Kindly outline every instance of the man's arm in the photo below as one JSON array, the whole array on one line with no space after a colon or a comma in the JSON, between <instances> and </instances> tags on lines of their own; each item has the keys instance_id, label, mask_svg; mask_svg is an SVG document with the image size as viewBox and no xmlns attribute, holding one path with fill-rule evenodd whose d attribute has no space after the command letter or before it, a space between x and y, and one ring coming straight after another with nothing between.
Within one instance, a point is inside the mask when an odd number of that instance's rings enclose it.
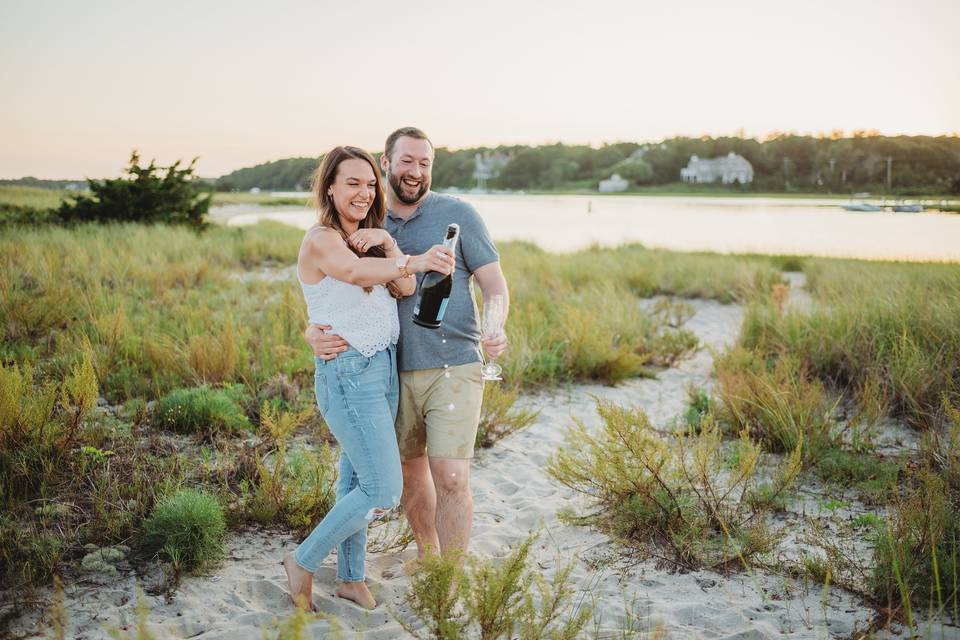
<instances>
[{"instance_id":1,"label":"man's arm","mask_svg":"<svg viewBox=\"0 0 960 640\"><path fill-rule=\"evenodd\" d=\"M303 336L313 350L316 356L326 361L332 360L340 353L347 350L348 346L347 342L338 335L324 333L332 328L330 325L308 324Z\"/></svg>"},{"instance_id":2,"label":"man's arm","mask_svg":"<svg viewBox=\"0 0 960 640\"><path fill-rule=\"evenodd\" d=\"M508 316L510 301L508 287L499 262L495 261L478 268L473 274L481 290L485 302L495 295L502 295L504 303L503 316L504 327ZM507 346L506 332L501 332L499 336L480 340L488 357L493 358L499 357L505 350Z\"/></svg>"}]
</instances>

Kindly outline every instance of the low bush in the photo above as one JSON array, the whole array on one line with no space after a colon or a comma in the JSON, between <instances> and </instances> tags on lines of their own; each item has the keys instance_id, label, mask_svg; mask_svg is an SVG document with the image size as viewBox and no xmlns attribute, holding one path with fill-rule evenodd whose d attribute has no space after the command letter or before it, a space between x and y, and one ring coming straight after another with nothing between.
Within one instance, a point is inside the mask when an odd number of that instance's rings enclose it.
<instances>
[{"instance_id":1,"label":"low bush","mask_svg":"<svg viewBox=\"0 0 960 640\"><path fill-rule=\"evenodd\" d=\"M288 441L293 431L310 417L312 410L298 414L276 410L268 403L264 403L261 412L261 446L253 453L257 458L254 462L255 470L248 488L246 511L250 517L261 523L282 522L302 533L308 532L326 515L336 502L337 457L327 442L322 443L314 449L300 448L288 452Z\"/></svg>"},{"instance_id":2,"label":"low bush","mask_svg":"<svg viewBox=\"0 0 960 640\"><path fill-rule=\"evenodd\" d=\"M475 445L479 448L489 448L498 441L532 424L538 417L540 410L515 410L513 407L519 394L519 384L509 387L502 383L488 382L484 386L482 409Z\"/></svg>"},{"instance_id":3,"label":"low bush","mask_svg":"<svg viewBox=\"0 0 960 640\"><path fill-rule=\"evenodd\" d=\"M85 351L80 362L74 364L63 380L58 383L37 384L32 367L6 366L0 365L0 500L33 497L55 482L62 467L69 465L74 456L78 437L96 402L98 395L98 385L90 351Z\"/></svg>"},{"instance_id":4,"label":"low bush","mask_svg":"<svg viewBox=\"0 0 960 640\"><path fill-rule=\"evenodd\" d=\"M238 388L232 387L212 390L208 385L195 388L174 390L159 399L153 411L151 422L153 426L181 433L196 433L211 434L217 432L238 432L250 430L252 427L240 403L240 393Z\"/></svg>"},{"instance_id":5,"label":"low bush","mask_svg":"<svg viewBox=\"0 0 960 640\"><path fill-rule=\"evenodd\" d=\"M874 597L890 609L899 613L912 629L916 616L915 609L921 611L926 607L932 620L950 614L956 621L960 599L960 580L958 570L960 558L960 510L957 503L958 494L948 491L946 483L937 473L929 469L921 472L914 487L903 497L895 500L889 518L877 535L870 586Z\"/></svg>"},{"instance_id":6,"label":"low bush","mask_svg":"<svg viewBox=\"0 0 960 640\"><path fill-rule=\"evenodd\" d=\"M159 502L144 524L143 541L145 550L160 554L171 562L176 571L200 571L211 566L222 557L226 526L222 507L215 496L191 488L181 490Z\"/></svg>"},{"instance_id":7,"label":"low bush","mask_svg":"<svg viewBox=\"0 0 960 640\"><path fill-rule=\"evenodd\" d=\"M870 584L872 595L892 611L897 611L913 630L917 611L925 611L928 620L951 618L955 624L960 618L960 406L944 397L942 410L949 417L945 428L928 433L922 444L920 466L904 479L904 491L896 493L876 540Z\"/></svg>"},{"instance_id":8,"label":"low bush","mask_svg":"<svg viewBox=\"0 0 960 640\"><path fill-rule=\"evenodd\" d=\"M0 203L0 228L7 226L19 225L21 226L26 225L41 226L61 222L55 210L47 209L42 209L29 206Z\"/></svg>"},{"instance_id":9,"label":"low bush","mask_svg":"<svg viewBox=\"0 0 960 640\"><path fill-rule=\"evenodd\" d=\"M688 397L685 411L683 414L683 420L686 426L695 430L699 430L702 421L708 416L712 414L712 410L710 396L701 388L691 387L687 389Z\"/></svg>"},{"instance_id":10,"label":"low bush","mask_svg":"<svg viewBox=\"0 0 960 640\"><path fill-rule=\"evenodd\" d=\"M194 173L195 159L185 168L181 168L179 161L168 167L158 167L153 160L146 166L141 166L138 153L134 151L131 156L126 178L99 180L88 180L90 195L84 193L75 197L73 202L64 202L57 211L58 217L66 223L99 222L125 222L183 224L199 229L204 227L212 195L202 193Z\"/></svg>"},{"instance_id":11,"label":"low bush","mask_svg":"<svg viewBox=\"0 0 960 640\"><path fill-rule=\"evenodd\" d=\"M625 408L600 400L595 407L604 424L595 436L578 420L568 436L567 446L548 461L547 472L562 484L588 497L597 511L583 517L567 512L564 517L575 522L595 525L622 538L626 542L656 552L648 543L660 543L671 551L665 559L685 568L718 567L749 562L753 556L771 551L777 538L765 528L763 513L790 487L801 468L802 437L770 480L762 482L756 470L761 454L760 444L751 439L747 431L741 432L735 465L728 465L719 427L711 415L701 420L699 433L680 433L664 436L653 429L645 413L640 408Z\"/></svg>"},{"instance_id":12,"label":"low bush","mask_svg":"<svg viewBox=\"0 0 960 640\"><path fill-rule=\"evenodd\" d=\"M529 554L537 536L530 536L500 561L470 557L462 565L461 558L429 555L420 561L414 574L406 600L415 615L425 623L426 636L405 620L399 619L400 624L414 637L441 640L458 640L464 637L475 637L485 640L511 639L526 640L575 640L584 628L593 611L588 607L574 604L570 576L572 564L558 567L552 581L547 581L539 570L530 566Z\"/></svg>"}]
</instances>

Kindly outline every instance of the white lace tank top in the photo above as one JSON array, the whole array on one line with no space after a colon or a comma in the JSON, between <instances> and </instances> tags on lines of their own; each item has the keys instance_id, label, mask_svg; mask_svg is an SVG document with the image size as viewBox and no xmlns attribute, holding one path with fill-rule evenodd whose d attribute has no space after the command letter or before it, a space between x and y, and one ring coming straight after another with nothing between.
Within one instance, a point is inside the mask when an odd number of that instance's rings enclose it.
<instances>
[{"instance_id":1,"label":"white lace tank top","mask_svg":"<svg viewBox=\"0 0 960 640\"><path fill-rule=\"evenodd\" d=\"M316 284L303 283L297 272L307 306L309 322L314 323L332 325L330 332L339 335L364 356L370 357L398 341L400 328L396 301L383 285L375 285L369 294L361 287L338 280L328 275Z\"/></svg>"}]
</instances>

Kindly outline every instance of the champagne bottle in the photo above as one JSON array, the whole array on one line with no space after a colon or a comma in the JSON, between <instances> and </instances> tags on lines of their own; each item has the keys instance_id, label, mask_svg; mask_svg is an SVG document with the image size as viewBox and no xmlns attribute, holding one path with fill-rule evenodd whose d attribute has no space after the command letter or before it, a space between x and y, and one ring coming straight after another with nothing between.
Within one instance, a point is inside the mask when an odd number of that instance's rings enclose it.
<instances>
[{"instance_id":1,"label":"champagne bottle","mask_svg":"<svg viewBox=\"0 0 960 640\"><path fill-rule=\"evenodd\" d=\"M419 297L414 309L413 320L417 325L433 329L437 329L441 326L444 313L449 302L453 282L451 274L442 274L431 270L423 277L420 287ZM446 247L454 251L459 234L459 224L449 224L443 242Z\"/></svg>"}]
</instances>

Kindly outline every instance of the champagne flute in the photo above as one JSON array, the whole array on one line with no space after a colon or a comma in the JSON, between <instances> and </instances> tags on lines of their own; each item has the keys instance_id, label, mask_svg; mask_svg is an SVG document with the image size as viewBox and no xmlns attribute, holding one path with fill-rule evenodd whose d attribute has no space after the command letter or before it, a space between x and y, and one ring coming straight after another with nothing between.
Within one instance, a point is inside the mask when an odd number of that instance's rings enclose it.
<instances>
[{"instance_id":1,"label":"champagne flute","mask_svg":"<svg viewBox=\"0 0 960 640\"><path fill-rule=\"evenodd\" d=\"M491 296L484 304L483 311L483 336L489 338L497 337L502 333L504 321L504 299L501 294ZM492 381L501 381L502 367L496 363L492 357L481 369L483 380Z\"/></svg>"}]
</instances>

